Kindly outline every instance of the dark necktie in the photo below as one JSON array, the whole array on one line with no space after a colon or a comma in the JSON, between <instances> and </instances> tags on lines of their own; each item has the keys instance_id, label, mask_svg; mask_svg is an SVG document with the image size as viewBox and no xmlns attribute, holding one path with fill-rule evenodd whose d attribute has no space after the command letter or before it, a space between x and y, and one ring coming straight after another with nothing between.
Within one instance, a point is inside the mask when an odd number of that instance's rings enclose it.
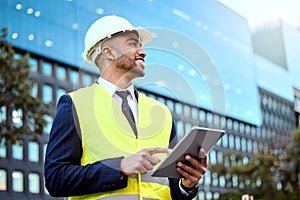
<instances>
[{"instance_id":1,"label":"dark necktie","mask_svg":"<svg viewBox=\"0 0 300 200\"><path fill-rule=\"evenodd\" d=\"M120 97L121 97L122 101L122 106L121 104L122 110L122 111L126 117L129 123L135 134L136 135L137 135L137 131L135 122L134 117L132 111L129 106L127 98L130 93L127 89L126 91L118 91L114 92Z\"/></svg>"}]
</instances>

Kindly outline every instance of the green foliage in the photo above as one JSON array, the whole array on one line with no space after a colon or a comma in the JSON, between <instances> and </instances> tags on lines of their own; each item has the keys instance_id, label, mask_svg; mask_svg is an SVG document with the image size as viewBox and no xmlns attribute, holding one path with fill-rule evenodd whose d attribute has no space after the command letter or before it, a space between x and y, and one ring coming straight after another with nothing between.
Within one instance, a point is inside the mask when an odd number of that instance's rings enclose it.
<instances>
[{"instance_id":1,"label":"green foliage","mask_svg":"<svg viewBox=\"0 0 300 200\"><path fill-rule=\"evenodd\" d=\"M0 105L0 139L4 138L13 142L15 142L25 135L31 136L36 140L43 132L43 128L47 123L43 115L51 115L47 110L49 105L44 104L40 98L33 97L31 93L34 82L29 76L30 68L28 60L30 57L29 53L20 58L15 58L15 51L10 43L5 40L7 33L7 29L1 29L0 34L0 90L1 94Z\"/></svg>"},{"instance_id":2,"label":"green foliage","mask_svg":"<svg viewBox=\"0 0 300 200\"><path fill-rule=\"evenodd\" d=\"M223 156L225 162L216 164L209 166L212 173L216 172L220 176L224 176L226 179L226 185L229 189L227 193L221 194L220 199L241 199L242 194L249 194L254 195L254 200L262 199L279 200L283 199L298 200L300 199L300 186L299 182L300 172L300 128L291 133L291 142L286 146L284 146L280 149L275 149L271 150L267 153L262 152L255 155L247 161L243 160L243 155L235 152L229 152ZM233 176L238 176L239 185L235 187L231 187L233 184ZM232 192L234 188L235 192Z\"/></svg>"}]
</instances>

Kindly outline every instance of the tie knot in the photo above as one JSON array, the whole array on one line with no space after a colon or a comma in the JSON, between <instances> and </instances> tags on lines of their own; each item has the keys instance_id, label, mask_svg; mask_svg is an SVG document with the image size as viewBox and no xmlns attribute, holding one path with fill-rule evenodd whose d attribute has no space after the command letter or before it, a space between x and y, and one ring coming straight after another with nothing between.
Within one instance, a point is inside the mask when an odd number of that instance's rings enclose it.
<instances>
[{"instance_id":1,"label":"tie knot","mask_svg":"<svg viewBox=\"0 0 300 200\"><path fill-rule=\"evenodd\" d=\"M122 98L122 100L126 99L126 101L129 94L130 96L130 92L127 90L125 91L117 91L115 92L118 96Z\"/></svg>"}]
</instances>

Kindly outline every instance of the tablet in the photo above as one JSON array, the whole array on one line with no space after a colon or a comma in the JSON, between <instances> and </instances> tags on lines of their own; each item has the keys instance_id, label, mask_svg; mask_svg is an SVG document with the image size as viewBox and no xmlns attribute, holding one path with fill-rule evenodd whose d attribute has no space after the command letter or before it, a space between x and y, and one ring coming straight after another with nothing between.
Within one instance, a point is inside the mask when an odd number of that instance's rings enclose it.
<instances>
[{"instance_id":1,"label":"tablet","mask_svg":"<svg viewBox=\"0 0 300 200\"><path fill-rule=\"evenodd\" d=\"M176 171L176 163L179 161L185 161L184 157L188 154L195 158L199 158L199 150L202 146L207 154L225 133L225 131L223 130L199 127L193 127L188 134L185 135L166 158L166 159L162 161L156 169L152 172L151 176L160 177L178 178L183 177Z\"/></svg>"}]
</instances>

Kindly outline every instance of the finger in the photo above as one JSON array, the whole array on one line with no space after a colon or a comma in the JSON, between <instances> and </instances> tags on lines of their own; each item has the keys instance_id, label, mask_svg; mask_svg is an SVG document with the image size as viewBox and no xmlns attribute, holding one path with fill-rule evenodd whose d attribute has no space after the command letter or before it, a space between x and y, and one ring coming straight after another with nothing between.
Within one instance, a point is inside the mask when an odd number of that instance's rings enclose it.
<instances>
[{"instance_id":1,"label":"finger","mask_svg":"<svg viewBox=\"0 0 300 200\"><path fill-rule=\"evenodd\" d=\"M159 153L167 153L168 154L169 153L169 149L167 148L156 148L151 151L149 153L152 155Z\"/></svg>"},{"instance_id":2,"label":"finger","mask_svg":"<svg viewBox=\"0 0 300 200\"><path fill-rule=\"evenodd\" d=\"M148 160L153 166L157 164L161 161L158 157L154 156L150 156L148 159Z\"/></svg>"},{"instance_id":3,"label":"finger","mask_svg":"<svg viewBox=\"0 0 300 200\"><path fill-rule=\"evenodd\" d=\"M153 165L150 163L152 162L146 161L144 162L143 163L143 167L148 171L152 170L153 169Z\"/></svg>"},{"instance_id":4,"label":"finger","mask_svg":"<svg viewBox=\"0 0 300 200\"><path fill-rule=\"evenodd\" d=\"M206 152L204 148L200 148L199 153L199 158L203 158L206 157Z\"/></svg>"},{"instance_id":5,"label":"finger","mask_svg":"<svg viewBox=\"0 0 300 200\"><path fill-rule=\"evenodd\" d=\"M200 167L202 166L198 167L192 167L181 162L180 162L176 165L180 168L189 174L194 177L202 177L202 174L203 176L206 172L206 168Z\"/></svg>"},{"instance_id":6,"label":"finger","mask_svg":"<svg viewBox=\"0 0 300 200\"><path fill-rule=\"evenodd\" d=\"M200 174L197 176L195 176L186 171L179 167L177 167L177 170L183 177L184 178L188 180L193 183L195 183L199 181L202 177L202 175Z\"/></svg>"},{"instance_id":7,"label":"finger","mask_svg":"<svg viewBox=\"0 0 300 200\"><path fill-rule=\"evenodd\" d=\"M185 159L193 165L191 166L194 166L196 168L204 168L202 167L206 168L207 166L207 156L204 157L200 159L196 159L189 155L187 155L186 154Z\"/></svg>"}]
</instances>

